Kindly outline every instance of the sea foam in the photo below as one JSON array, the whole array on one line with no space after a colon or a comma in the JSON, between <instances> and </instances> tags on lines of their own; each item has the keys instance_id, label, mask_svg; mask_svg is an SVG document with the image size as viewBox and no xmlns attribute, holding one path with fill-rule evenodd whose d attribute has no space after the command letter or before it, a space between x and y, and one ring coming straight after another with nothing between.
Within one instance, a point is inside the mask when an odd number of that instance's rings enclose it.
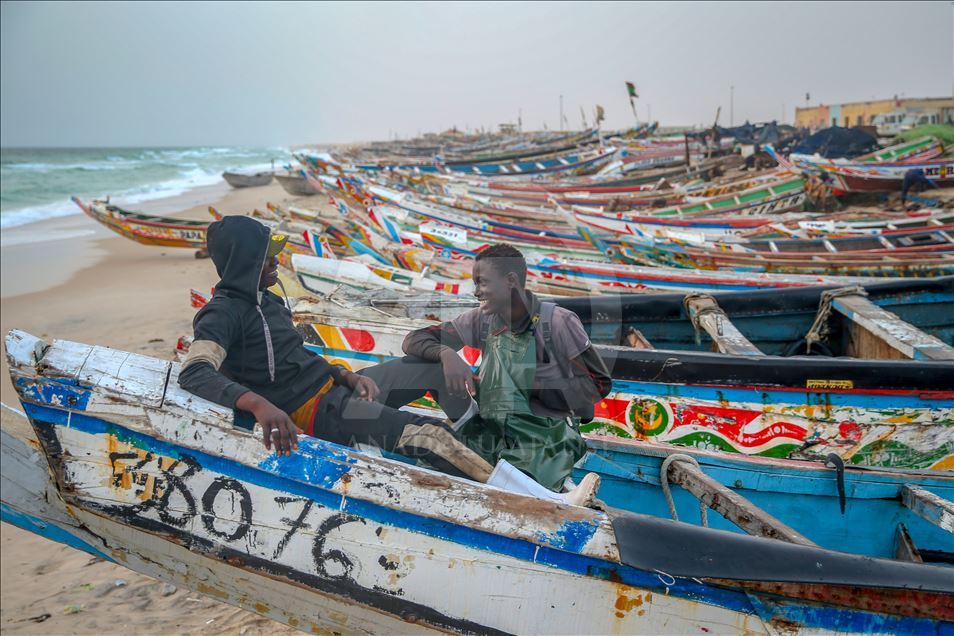
<instances>
[{"instance_id":1,"label":"sea foam","mask_svg":"<svg viewBox=\"0 0 954 636\"><path fill-rule=\"evenodd\" d=\"M76 195L84 199L108 197L118 205L130 205L181 195L193 189L222 183L221 173L226 170L249 172L270 170L272 157L277 168L291 161L285 149L258 149L215 147L204 148L27 150L23 149L4 149L2 165L3 180L2 191L3 210L0 216L0 229L16 227L42 220L83 213L68 197Z\"/></svg>"}]
</instances>

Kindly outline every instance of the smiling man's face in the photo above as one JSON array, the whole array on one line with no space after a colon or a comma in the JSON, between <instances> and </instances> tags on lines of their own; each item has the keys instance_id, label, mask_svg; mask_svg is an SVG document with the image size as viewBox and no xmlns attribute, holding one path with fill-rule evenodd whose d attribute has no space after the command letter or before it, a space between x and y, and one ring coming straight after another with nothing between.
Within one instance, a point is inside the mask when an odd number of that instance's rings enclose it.
<instances>
[{"instance_id":1,"label":"smiling man's face","mask_svg":"<svg viewBox=\"0 0 954 636\"><path fill-rule=\"evenodd\" d=\"M476 261L472 272L475 288L475 294L480 304L481 313L490 314L504 315L509 314L513 291L517 286L517 277L514 273L503 274L488 261Z\"/></svg>"}]
</instances>

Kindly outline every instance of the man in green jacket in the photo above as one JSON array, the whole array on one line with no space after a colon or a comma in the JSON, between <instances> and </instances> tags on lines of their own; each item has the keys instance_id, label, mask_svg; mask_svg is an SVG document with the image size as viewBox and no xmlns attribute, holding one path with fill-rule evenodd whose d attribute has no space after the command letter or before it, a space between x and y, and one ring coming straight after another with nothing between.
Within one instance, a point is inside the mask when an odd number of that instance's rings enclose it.
<instances>
[{"instance_id":1,"label":"man in green jacket","mask_svg":"<svg viewBox=\"0 0 954 636\"><path fill-rule=\"evenodd\" d=\"M525 288L527 270L524 256L510 245L494 245L477 255L473 272L475 294L481 306L440 325L411 332L404 340L403 351L410 356L440 365L451 399L469 396L476 399L477 415L457 421L458 434L467 444L496 467L489 483L510 488L523 480L532 493L545 497L526 475L556 494L561 490L575 462L585 454L586 446L576 428L580 420L592 419L594 404L609 393L612 378L592 345L578 317L570 311L542 301ZM479 348L483 354L477 376L456 352L464 346ZM580 485L595 493L599 478L593 473Z\"/></svg>"}]
</instances>

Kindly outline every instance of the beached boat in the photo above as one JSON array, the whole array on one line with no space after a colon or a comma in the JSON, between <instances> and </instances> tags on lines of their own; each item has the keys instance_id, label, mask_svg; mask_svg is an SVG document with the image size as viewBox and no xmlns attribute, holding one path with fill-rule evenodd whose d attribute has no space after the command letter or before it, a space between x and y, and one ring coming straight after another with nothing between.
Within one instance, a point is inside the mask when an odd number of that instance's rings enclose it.
<instances>
[{"instance_id":1,"label":"beached boat","mask_svg":"<svg viewBox=\"0 0 954 636\"><path fill-rule=\"evenodd\" d=\"M417 173L436 173L441 172L460 173L500 177L523 177L531 175L553 173L586 174L594 172L601 166L609 162L616 152L616 148L608 148L601 150L592 150L532 158L525 161L512 161L501 163L459 163L447 164L434 162L429 164L356 164L355 169L366 172L374 172L394 170L402 170Z\"/></svg>"},{"instance_id":2,"label":"beached boat","mask_svg":"<svg viewBox=\"0 0 954 636\"><path fill-rule=\"evenodd\" d=\"M724 530L743 532L764 523L756 514L731 520L711 512L701 519L699 499L712 503L714 491L724 496L715 509L740 511L739 496L817 545L833 550L850 545L853 552L877 557L911 559L954 565L954 525L943 520L954 522L954 472L862 467L831 461L809 461L735 455L695 448L679 448L664 444L591 435L586 438L590 451L577 465L574 475L579 479L587 472L597 472L601 477L600 497L607 505ZM668 497L663 482L671 485Z\"/></svg>"},{"instance_id":3,"label":"beached boat","mask_svg":"<svg viewBox=\"0 0 954 636\"><path fill-rule=\"evenodd\" d=\"M234 188L257 187L267 185L271 182L274 175L274 172L260 172L251 174L226 171L222 173L223 178L228 184Z\"/></svg>"},{"instance_id":4,"label":"beached boat","mask_svg":"<svg viewBox=\"0 0 954 636\"><path fill-rule=\"evenodd\" d=\"M114 232L141 244L168 247L183 247L206 250L206 235L209 222L178 218L149 215L125 210L106 201L96 200L85 203L77 197L72 197L73 202L83 210L88 216Z\"/></svg>"},{"instance_id":5,"label":"beached boat","mask_svg":"<svg viewBox=\"0 0 954 636\"><path fill-rule=\"evenodd\" d=\"M620 252L626 258L642 264L658 264L699 269L789 273L876 276L940 276L954 274L954 225L944 225L888 230L876 235L812 239L738 239L710 242L700 235L669 232L667 239L648 235L621 237Z\"/></svg>"},{"instance_id":6,"label":"beached boat","mask_svg":"<svg viewBox=\"0 0 954 636\"><path fill-rule=\"evenodd\" d=\"M811 288L703 295L655 294L556 299L557 303L577 313L614 377L613 392L596 406L596 416L585 431L763 456L818 458L834 451L852 464L941 470L954 468L954 277L939 279L877 283L858 288ZM373 317L363 327L350 325L371 335L369 348L358 350L345 338L328 340L308 324L350 327L329 306L321 319L314 307L301 306L304 341L317 352L356 364L367 354L401 356L400 341L375 341ZM437 299L423 305L395 297L389 301L379 296L370 300L375 311L406 317L434 316L447 321L474 304L447 305ZM356 320L358 313L349 307L347 315Z\"/></svg>"},{"instance_id":7,"label":"beached boat","mask_svg":"<svg viewBox=\"0 0 954 636\"><path fill-rule=\"evenodd\" d=\"M311 632L614 633L775 633L785 631L945 632L954 620L954 583L947 568L850 554L760 537L745 536L617 510L611 514L534 499L302 436L295 454L282 458L265 450L257 436L233 427L233 413L182 391L176 384L178 364L130 353L64 341L49 343L15 330L5 340L11 376L39 444L2 432L3 519L135 570Z\"/></svg>"},{"instance_id":8,"label":"beached boat","mask_svg":"<svg viewBox=\"0 0 954 636\"><path fill-rule=\"evenodd\" d=\"M360 292L372 289L386 289L408 293L438 291L450 294L472 294L474 289L472 280L448 280L426 277L419 273L383 264L374 260L362 262L358 259L340 260L341 259L298 254L294 254L291 259L292 267L301 285L311 293L321 295L330 294L339 289L344 288Z\"/></svg>"},{"instance_id":9,"label":"beached boat","mask_svg":"<svg viewBox=\"0 0 954 636\"><path fill-rule=\"evenodd\" d=\"M936 138L931 136L926 136L895 144L874 152L853 158L855 162L874 163L912 161L924 161L936 158L944 152L943 144Z\"/></svg>"},{"instance_id":10,"label":"beached boat","mask_svg":"<svg viewBox=\"0 0 954 636\"><path fill-rule=\"evenodd\" d=\"M793 155L789 159L794 165L803 170L823 173L831 177L834 183L833 190L836 194L844 192L887 192L900 191L903 183L904 175L911 170L921 170L926 178L939 187L954 187L954 160L944 159L925 161L876 162L863 162L838 159L827 159L816 156Z\"/></svg>"},{"instance_id":11,"label":"beached boat","mask_svg":"<svg viewBox=\"0 0 954 636\"><path fill-rule=\"evenodd\" d=\"M292 173L285 175L276 173L275 178L287 193L293 196L310 196L318 193L308 181L307 178L297 173Z\"/></svg>"},{"instance_id":12,"label":"beached boat","mask_svg":"<svg viewBox=\"0 0 954 636\"><path fill-rule=\"evenodd\" d=\"M932 281L898 281L866 285L864 293L855 288L817 288L705 295L660 294L554 299L578 314L615 380L611 394L595 406L595 419L582 427L585 432L763 456L816 459L834 452L850 464L941 470L954 467L954 281L951 277ZM294 306L293 316L307 348L352 370L403 356L402 341L408 331L453 318L477 305L473 298L436 294L418 297L381 291L350 298L339 292L324 301L302 301ZM460 355L473 366L479 364L479 351L465 349Z\"/></svg>"},{"instance_id":13,"label":"beached boat","mask_svg":"<svg viewBox=\"0 0 954 636\"><path fill-rule=\"evenodd\" d=\"M426 264L433 269L461 259L471 260L494 240L505 240L519 248L527 258L531 288L545 294L570 295L634 292L641 293L651 289L707 290L756 289L834 284L838 285L865 282L863 278L812 275L751 273L743 277L737 274L666 267L608 263L604 261L619 253L616 246L604 243L585 228L577 228L580 243L591 245L590 250L568 249L561 243L524 242L462 227L473 227L474 222L457 216L444 216L442 221L429 220L414 226L407 211L389 206L376 206L371 210L353 208L342 201L338 201L339 210L360 225L360 232L354 235L354 241L363 242L382 253L389 253L400 263L404 258L394 250L405 250L407 245L415 245L434 250L436 256ZM272 205L272 210L323 225L329 223L317 213L292 207L285 210ZM448 220L462 225L452 226L443 223Z\"/></svg>"}]
</instances>

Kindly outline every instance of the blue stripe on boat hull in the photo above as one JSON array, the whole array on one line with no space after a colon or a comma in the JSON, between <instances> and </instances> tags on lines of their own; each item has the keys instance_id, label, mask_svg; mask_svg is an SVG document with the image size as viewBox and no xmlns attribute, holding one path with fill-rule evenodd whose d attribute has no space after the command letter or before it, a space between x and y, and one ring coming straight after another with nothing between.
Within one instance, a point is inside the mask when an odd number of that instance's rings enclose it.
<instances>
[{"instance_id":1,"label":"blue stripe on boat hull","mask_svg":"<svg viewBox=\"0 0 954 636\"><path fill-rule=\"evenodd\" d=\"M56 525L33 516L25 514L15 510L5 503L0 503L0 519L15 526L53 541L64 544L110 562L114 562L113 559L89 544Z\"/></svg>"}]
</instances>

